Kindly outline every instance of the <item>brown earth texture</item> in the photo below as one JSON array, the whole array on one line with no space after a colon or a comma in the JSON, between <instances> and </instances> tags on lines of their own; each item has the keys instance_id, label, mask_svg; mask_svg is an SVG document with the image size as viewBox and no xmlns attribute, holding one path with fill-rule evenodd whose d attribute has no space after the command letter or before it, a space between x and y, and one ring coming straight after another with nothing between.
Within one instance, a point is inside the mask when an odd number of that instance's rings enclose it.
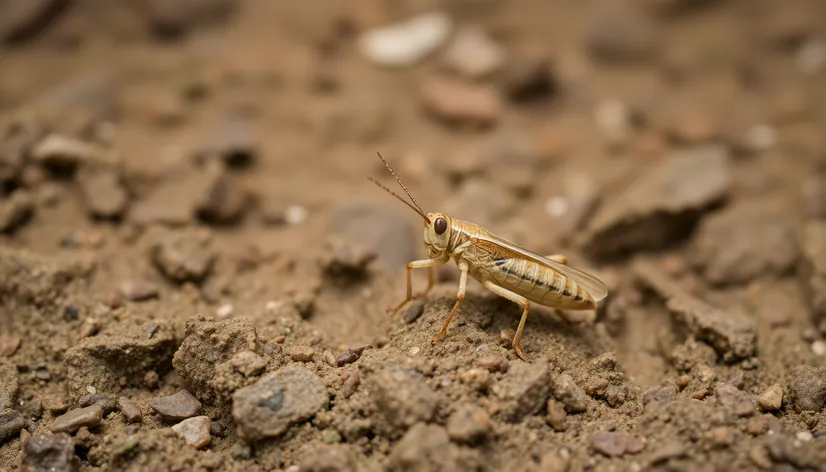
<instances>
[{"instance_id":1,"label":"brown earth texture","mask_svg":"<svg viewBox=\"0 0 826 472\"><path fill-rule=\"evenodd\" d=\"M0 471L493 471L826 470L826 3L821 0L306 0L291 2L240 0L0 0ZM533 304L521 342L532 363L519 359L511 345L522 309L470 279L465 300L443 340L433 342L457 297L458 271L453 262L438 268L434 289L393 313L405 293L405 263L425 257L421 217L365 179L371 177L404 195L375 153L383 155L425 209L475 223L538 254L566 254L569 264L604 280L610 295L593 311L562 311ZM413 293L425 290L427 270L413 270Z\"/></svg>"}]
</instances>

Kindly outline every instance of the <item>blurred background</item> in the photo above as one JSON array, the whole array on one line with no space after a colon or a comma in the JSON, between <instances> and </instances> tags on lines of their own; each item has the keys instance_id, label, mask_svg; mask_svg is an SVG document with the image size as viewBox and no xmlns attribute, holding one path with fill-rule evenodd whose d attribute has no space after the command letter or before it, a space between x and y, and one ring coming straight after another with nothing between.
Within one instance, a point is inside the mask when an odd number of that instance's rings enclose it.
<instances>
[{"instance_id":1,"label":"blurred background","mask_svg":"<svg viewBox=\"0 0 826 472\"><path fill-rule=\"evenodd\" d=\"M390 270L393 289L379 290L379 305L402 293L404 263L423 256L418 217L364 179L370 175L399 190L374 153L381 151L425 208L479 224L540 254L562 253L613 280L632 254L674 249L678 267L689 266L713 285L744 284L766 273L786 274L797 262L796 232L801 222L826 215L826 114L826 4L818 0L640 0L618 1L377 0L265 2L234 0L150 0L138 1L8 0L0 3L0 132L0 226L4 245L55 257L85 251L108 259L101 294L137 279L191 284L204 302L224 308L246 303L257 306L280 293L311 292L325 283L313 274L318 259L359 272L369 265ZM208 278L207 261L195 275L170 278L144 250L157 232L173 247L208 247L184 229L207 228L216 252L229 253L227 265L265 267L240 283L232 270ZM330 334L380 332L390 323L343 316L336 310L316 324ZM456 280L452 265L439 272L442 280ZM697 225L713 212L716 216L697 233Z\"/></svg>"},{"instance_id":2,"label":"blurred background","mask_svg":"<svg viewBox=\"0 0 826 472\"><path fill-rule=\"evenodd\" d=\"M610 370L611 387L629 394L603 408L605 424L575 420L587 432L642 411L629 391L659 385L665 373L696 400L710 394L714 369L757 394L804 362L823 362L826 320L826 3L822 0L106 0L0 0L0 341L0 356L12 359L20 373L20 406L86 388L63 362L65 350L152 320L182 323L198 313L224 321L243 315L257 329L271 370L286 362L313 362L330 386L343 384L337 369L358 359L366 343L388 347L380 353L427 357L431 387L474 399L477 379L514 379L495 373L509 352L518 307L473 295L445 344L428 345L455 297L457 272L453 264L441 268L433 301L392 317L386 311L404 296L404 265L423 256L421 218L366 180L369 175L402 193L375 153L386 158L425 210L473 222L540 254L565 253L573 265L599 275L611 288L610 304L597 313L598 328L569 328L550 314L532 316L525 331L527 352L569 370L579 383ZM166 369L129 378L130 396L144 400L179 389L169 350L148 355ZM649 307L633 278L666 298L692 299L681 319L716 350L679 338L662 308ZM385 435L373 426L338 428L360 453L382 458L401 433ZM498 465L530 455L512 445L542 444L531 429L493 453ZM89 436L77 440L94 464L121 460ZM487 348L501 356L470 377L458 359L472 359ZM249 457L249 446L212 434L224 458ZM824 418L787 413L786 423L823 432ZM584 362L615 350L629 377L613 372L616 357L600 358L595 375ZM276 443L261 457L285 468L291 460ZM571 435L578 460L594 465L577 433ZM361 425L373 418L357 406L344 412ZM725 469L735 456L748 463L743 445L737 454L716 456ZM116 392L123 384L104 374L97 381ZM4 445L0 457L10 465L18 448ZM340 351L350 357L337 364L320 354ZM213 417L234 428L228 408ZM699 298L724 311L696 309ZM413 290L423 289L425 271L418 271ZM800 393L813 375L799 371ZM697 410L684 418L711 418L707 410ZM632 263L650 254L657 258L649 266ZM761 448L755 464L773 464ZM647 434L654 438L667 426L655 424ZM187 376L186 352L176 371ZM699 446L690 460L706 463ZM211 390L202 386L193 391L205 399ZM42 416L65 412L58 403ZM743 358L742 369L723 364ZM305 442L291 435L291 448Z\"/></svg>"}]
</instances>

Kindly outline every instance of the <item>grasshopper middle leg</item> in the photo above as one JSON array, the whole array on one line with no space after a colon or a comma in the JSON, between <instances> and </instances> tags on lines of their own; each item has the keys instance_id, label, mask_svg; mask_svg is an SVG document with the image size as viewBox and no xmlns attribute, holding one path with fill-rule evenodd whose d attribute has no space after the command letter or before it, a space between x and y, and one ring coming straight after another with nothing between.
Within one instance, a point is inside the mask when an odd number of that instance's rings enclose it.
<instances>
[{"instance_id":1,"label":"grasshopper middle leg","mask_svg":"<svg viewBox=\"0 0 826 472\"><path fill-rule=\"evenodd\" d=\"M411 270L415 268L428 268L428 286L420 296L423 296L427 294L435 283L434 267L442 265L449 261L449 257L429 259L413 261L407 264L406 269L406 298L391 311L395 313L403 306L414 298L412 292Z\"/></svg>"},{"instance_id":2,"label":"grasshopper middle leg","mask_svg":"<svg viewBox=\"0 0 826 472\"><path fill-rule=\"evenodd\" d=\"M494 293L507 299L523 307L523 312L520 320L519 325L512 342L512 346L520 358L526 362L531 362L531 360L524 354L521 343L521 338L530 308L530 302L525 298L517 294L499 286L490 281L487 281L483 283L485 287Z\"/></svg>"},{"instance_id":3,"label":"grasshopper middle leg","mask_svg":"<svg viewBox=\"0 0 826 472\"><path fill-rule=\"evenodd\" d=\"M458 266L460 271L459 290L458 288L457 299L446 320L440 332L432 341L435 342L444 338L447 332L448 327L455 316L465 296L468 270L468 266L465 262L461 262Z\"/></svg>"}]
</instances>

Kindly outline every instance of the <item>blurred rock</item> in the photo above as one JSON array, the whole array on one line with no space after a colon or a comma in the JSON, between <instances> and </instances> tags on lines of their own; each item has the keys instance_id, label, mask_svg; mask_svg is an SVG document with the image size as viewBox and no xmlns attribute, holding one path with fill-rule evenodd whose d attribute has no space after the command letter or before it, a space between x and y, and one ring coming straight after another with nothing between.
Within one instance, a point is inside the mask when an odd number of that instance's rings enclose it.
<instances>
[{"instance_id":1,"label":"blurred rock","mask_svg":"<svg viewBox=\"0 0 826 472\"><path fill-rule=\"evenodd\" d=\"M26 222L34 212L34 203L30 194L26 189L17 189L8 196L0 200L0 233L12 232Z\"/></svg>"},{"instance_id":2,"label":"blurred rock","mask_svg":"<svg viewBox=\"0 0 826 472\"><path fill-rule=\"evenodd\" d=\"M448 418L447 425L447 432L451 439L458 442L472 445L480 442L487 438L492 432L493 423L485 409L469 407L460 407Z\"/></svg>"},{"instance_id":3,"label":"blurred rock","mask_svg":"<svg viewBox=\"0 0 826 472\"><path fill-rule=\"evenodd\" d=\"M99 168L97 169L83 169L78 176L78 180L87 210L92 217L109 218L116 218L121 216L126 210L129 200L129 196L119 174L116 170L107 168Z\"/></svg>"},{"instance_id":4,"label":"blurred rock","mask_svg":"<svg viewBox=\"0 0 826 472\"><path fill-rule=\"evenodd\" d=\"M508 55L499 78L500 86L505 96L516 103L545 98L555 93L558 86L552 68L551 60L543 54L521 51L516 51Z\"/></svg>"},{"instance_id":5,"label":"blurred rock","mask_svg":"<svg viewBox=\"0 0 826 472\"><path fill-rule=\"evenodd\" d=\"M607 457L618 457L627 454L635 454L639 452L643 449L645 444L640 438L624 432L612 431L601 431L594 433L591 437L591 446L593 450Z\"/></svg>"},{"instance_id":6,"label":"blurred rock","mask_svg":"<svg viewBox=\"0 0 826 472\"><path fill-rule=\"evenodd\" d=\"M448 125L473 129L483 129L494 125L498 122L503 106L496 91L492 86L466 83L450 77L433 76L424 80L421 89L421 98L423 109L438 120Z\"/></svg>"},{"instance_id":7,"label":"blurred rock","mask_svg":"<svg viewBox=\"0 0 826 472\"><path fill-rule=\"evenodd\" d=\"M198 26L214 23L225 18L234 12L237 2L233 0L147 0L145 4L148 23L153 32L160 38L167 39L177 39Z\"/></svg>"},{"instance_id":8,"label":"blurred rock","mask_svg":"<svg viewBox=\"0 0 826 472\"><path fill-rule=\"evenodd\" d=\"M362 248L376 254L376 262L392 270L401 270L407 263L416 258L420 240L415 230L424 222L418 217L420 222L413 226L403 212L411 210L403 208L394 211L388 207L365 203L348 202L335 207L332 212L328 224L328 231L337 236L345 247Z\"/></svg>"},{"instance_id":9,"label":"blurred rock","mask_svg":"<svg viewBox=\"0 0 826 472\"><path fill-rule=\"evenodd\" d=\"M817 323L822 323L826 318L826 221L813 221L804 225L801 234L801 257L798 270L802 283L802 287L808 298L812 311L813 320Z\"/></svg>"},{"instance_id":10,"label":"blurred rock","mask_svg":"<svg viewBox=\"0 0 826 472\"><path fill-rule=\"evenodd\" d=\"M441 426L419 423L412 427L392 448L389 458L389 470L410 471L441 470L460 470L470 472L482 471L482 462L476 451L452 444L446 431Z\"/></svg>"},{"instance_id":11,"label":"blurred rock","mask_svg":"<svg viewBox=\"0 0 826 472\"><path fill-rule=\"evenodd\" d=\"M220 121L208 130L201 145L194 151L195 160L204 164L207 160L218 159L222 161L230 168L240 168L252 166L258 153L259 145L250 122L240 116L229 116Z\"/></svg>"},{"instance_id":12,"label":"blurred rock","mask_svg":"<svg viewBox=\"0 0 826 472\"><path fill-rule=\"evenodd\" d=\"M68 433L58 433L56 434L42 434L33 436L22 445L22 455L20 464L21 470L42 472L74 472L80 470L80 460L75 454L75 446L73 438Z\"/></svg>"},{"instance_id":13,"label":"blurred rock","mask_svg":"<svg viewBox=\"0 0 826 472\"><path fill-rule=\"evenodd\" d=\"M732 362L752 357L756 351L756 330L754 320L740 313L732 311L724 312L713 307L686 292L678 283L674 281L657 265L651 261L638 260L632 266L635 277L640 284L653 291L665 301L665 305L676 321L686 327L696 338L709 343L726 362Z\"/></svg>"},{"instance_id":14,"label":"blurred rock","mask_svg":"<svg viewBox=\"0 0 826 472\"><path fill-rule=\"evenodd\" d=\"M45 29L50 26L54 19L60 15L71 2L67 0L33 0L24 2L10 1L0 3L0 40L11 43L17 43L26 41L35 37Z\"/></svg>"},{"instance_id":15,"label":"blurred rock","mask_svg":"<svg viewBox=\"0 0 826 472\"><path fill-rule=\"evenodd\" d=\"M596 258L610 258L638 251L660 249L688 237L703 214L721 204L728 196L731 183L728 155L724 149L716 146L682 150L646 169L626 191L614 198L605 197L605 204L599 208L588 226L583 245L585 251Z\"/></svg>"},{"instance_id":16,"label":"blurred rock","mask_svg":"<svg viewBox=\"0 0 826 472\"><path fill-rule=\"evenodd\" d=\"M197 230L183 230L170 233L159 242L153 245L151 252L153 261L165 276L177 283L190 282L198 283L203 282L211 270L216 257L215 253L212 248L212 238L210 233Z\"/></svg>"},{"instance_id":17,"label":"blurred rock","mask_svg":"<svg viewBox=\"0 0 826 472\"><path fill-rule=\"evenodd\" d=\"M803 211L803 216L807 219L826 221L826 171L820 171L803 182L801 192Z\"/></svg>"},{"instance_id":18,"label":"blurred rock","mask_svg":"<svg viewBox=\"0 0 826 472\"><path fill-rule=\"evenodd\" d=\"M239 183L224 172L223 167L216 167L209 171L209 184L196 207L197 216L202 220L208 223L221 225L237 223L242 219L252 202L251 196L245 189L241 188Z\"/></svg>"},{"instance_id":19,"label":"blurred rock","mask_svg":"<svg viewBox=\"0 0 826 472\"><path fill-rule=\"evenodd\" d=\"M8 410L2 409L0 412L0 447L7 441L17 436L26 425L26 420L20 412L13 410Z\"/></svg>"},{"instance_id":20,"label":"blurred rock","mask_svg":"<svg viewBox=\"0 0 826 472\"><path fill-rule=\"evenodd\" d=\"M471 79L481 79L492 75L499 71L505 62L506 52L502 46L487 35L484 29L479 26L468 26L458 30L450 45L445 51L442 58L447 68L464 76Z\"/></svg>"},{"instance_id":21,"label":"blurred rock","mask_svg":"<svg viewBox=\"0 0 826 472\"><path fill-rule=\"evenodd\" d=\"M787 390L791 401L797 411L808 411L817 412L822 410L826 404L826 367L815 367L806 365L802 365L793 368L789 374Z\"/></svg>"},{"instance_id":22,"label":"blurred rock","mask_svg":"<svg viewBox=\"0 0 826 472\"><path fill-rule=\"evenodd\" d=\"M761 201L754 201L745 204L732 206L708 217L702 221L692 242L689 260L710 283L718 285L746 283L756 278L764 276L781 276L788 273L794 266L798 258L798 250L795 238L794 223L787 208L783 206Z\"/></svg>"},{"instance_id":23,"label":"blurred rock","mask_svg":"<svg viewBox=\"0 0 826 472\"><path fill-rule=\"evenodd\" d=\"M447 41L452 32L453 26L453 20L445 13L436 11L419 15L405 21L365 31L361 35L358 40L358 47L361 54L370 61L378 65L392 67L407 67L417 64L432 54Z\"/></svg>"},{"instance_id":24,"label":"blurred rock","mask_svg":"<svg viewBox=\"0 0 826 472\"><path fill-rule=\"evenodd\" d=\"M472 222L491 230L514 211L515 203L513 197L498 187L492 185L485 179L472 179L464 183L460 188L457 193L442 205L442 210L450 217Z\"/></svg>"},{"instance_id":25,"label":"blurred rock","mask_svg":"<svg viewBox=\"0 0 826 472\"><path fill-rule=\"evenodd\" d=\"M106 150L97 144L58 134L48 134L31 149L31 156L34 162L38 163L61 172L73 172L76 167L81 164L110 164L116 161L114 157Z\"/></svg>"},{"instance_id":26,"label":"blurred rock","mask_svg":"<svg viewBox=\"0 0 826 472\"><path fill-rule=\"evenodd\" d=\"M629 9L621 12L614 10L596 19L590 30L586 41L589 50L594 57L605 62L614 62L648 60L656 55L659 41L653 20L642 13Z\"/></svg>"},{"instance_id":27,"label":"blurred rock","mask_svg":"<svg viewBox=\"0 0 826 472\"><path fill-rule=\"evenodd\" d=\"M11 362L4 359L0 358L0 411L3 411L14 406L18 391L19 383L17 367Z\"/></svg>"}]
</instances>

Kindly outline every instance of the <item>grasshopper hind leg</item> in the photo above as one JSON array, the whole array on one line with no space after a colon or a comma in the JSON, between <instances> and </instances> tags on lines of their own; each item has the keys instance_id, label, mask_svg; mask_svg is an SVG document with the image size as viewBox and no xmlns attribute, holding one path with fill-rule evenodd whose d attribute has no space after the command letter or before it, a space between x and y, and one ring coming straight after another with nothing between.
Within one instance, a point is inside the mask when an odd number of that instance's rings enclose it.
<instances>
[{"instance_id":1,"label":"grasshopper hind leg","mask_svg":"<svg viewBox=\"0 0 826 472\"><path fill-rule=\"evenodd\" d=\"M490 281L485 281L484 286L490 291L519 305L523 308L523 312L519 324L518 328L512 342L512 346L520 358L526 362L532 362L530 358L524 353L521 343L521 338L530 308L530 302L525 298L519 295L497 285Z\"/></svg>"}]
</instances>

